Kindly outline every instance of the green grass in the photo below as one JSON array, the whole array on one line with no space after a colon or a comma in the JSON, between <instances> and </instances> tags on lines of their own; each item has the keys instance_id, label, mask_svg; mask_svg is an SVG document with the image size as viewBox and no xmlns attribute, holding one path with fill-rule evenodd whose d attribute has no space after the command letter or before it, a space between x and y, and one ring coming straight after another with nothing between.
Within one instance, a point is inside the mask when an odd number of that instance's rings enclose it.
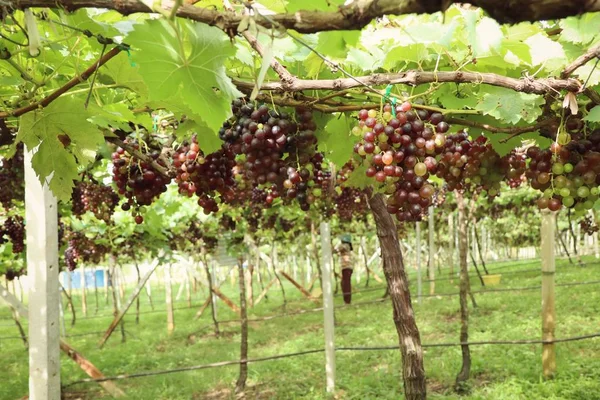
<instances>
[{"instance_id":1,"label":"green grass","mask_svg":"<svg viewBox=\"0 0 600 400\"><path fill-rule=\"evenodd\" d=\"M118 329L102 351L97 346L100 335L72 337L67 340L108 375L174 368L236 359L239 354L239 327L235 324L223 324L224 336L214 338L208 311L197 321L193 320L196 308L176 310L176 332L169 337L166 331L166 316L164 312L142 314L140 324L136 326L133 309L126 318L127 342L122 344ZM471 393L463 399L578 399L585 400L600 399L600 338L583 341L556 344L558 372L554 380L546 381L541 378L541 345L488 345L472 347ZM471 309L470 337L472 341L541 338L540 290L517 292L495 292L476 295L479 308ZM343 399L397 399L402 397L399 351L337 352L337 397ZM249 385L253 387L250 398L273 399L325 399L324 354L305 355L249 365ZM237 365L225 367L119 381L118 385L133 399L228 399L237 376ZM315 312L250 324L250 358L323 347L322 313ZM341 346L394 345L397 341L389 302L336 310L336 345ZM556 287L557 337L575 336L600 331L600 285ZM457 296L424 298L420 306L415 301L415 276L411 272L411 285L416 316L423 343L458 342L459 320ZM457 399L451 388L461 363L460 347L425 348L425 364L428 380L429 399ZM0 340L0 399L17 399L27 393L28 376L27 354L20 340ZM539 261L518 262L491 264L490 269L505 273L500 288L534 286L541 283L540 272L533 272L509 275L510 271L539 267ZM556 283L597 280L600 264L571 268L566 261L557 261ZM249 312L251 317L282 313L280 290L274 286L268 299ZM105 330L111 317L83 319L80 314L75 327L66 326L69 334ZM62 379L64 384L87 377L72 361L62 355ZM90 399L107 397L95 383L68 386L67 391L80 393ZM314 304L303 300L298 292L290 286L285 286L289 297L287 311L314 308ZM18 331L10 319L0 319L0 337L15 336ZM456 292L458 281L437 281L436 293ZM381 297L383 290L354 294L353 302L373 300ZM236 319L235 314L219 303L219 320ZM164 309L164 294L154 287L153 291L156 307ZM101 296L101 314L110 314L111 309ZM194 304L202 304L206 295L199 292L194 295ZM226 287L225 292L237 301L238 297L234 288ZM0 305L0 318L11 318L8 310ZM481 289L476 277L470 281L474 290ZM150 309L143 294L142 311ZM93 315L93 294L88 302ZM342 305L342 298L336 297L336 305ZM428 283L424 283L423 292L428 293ZM179 302L176 307L185 307L186 302Z\"/></svg>"}]
</instances>

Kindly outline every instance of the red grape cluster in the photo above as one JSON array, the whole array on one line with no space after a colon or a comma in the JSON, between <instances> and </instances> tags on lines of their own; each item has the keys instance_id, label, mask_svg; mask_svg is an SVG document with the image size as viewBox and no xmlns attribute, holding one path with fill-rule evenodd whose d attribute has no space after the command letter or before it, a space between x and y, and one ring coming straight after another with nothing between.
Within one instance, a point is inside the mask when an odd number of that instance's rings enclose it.
<instances>
[{"instance_id":1,"label":"red grape cluster","mask_svg":"<svg viewBox=\"0 0 600 400\"><path fill-rule=\"evenodd\" d=\"M526 161L527 160L526 153L521 149L513 149L510 153L501 158L501 167L505 176L506 181L510 188L517 188L523 183L527 166Z\"/></svg>"},{"instance_id":2,"label":"red grape cluster","mask_svg":"<svg viewBox=\"0 0 600 400\"><path fill-rule=\"evenodd\" d=\"M445 139L444 149L441 156L436 175L445 180L448 191L459 190L468 190L476 192L484 189L491 199L499 194L502 177L500 170L500 157L485 136L479 136L474 141L470 140L467 132L462 131L449 135Z\"/></svg>"},{"instance_id":3,"label":"red grape cluster","mask_svg":"<svg viewBox=\"0 0 600 400\"><path fill-rule=\"evenodd\" d=\"M110 186L105 186L95 182L78 182L73 189L71 201L73 214L79 217L89 211L93 213L96 218L109 222L112 215L119 201L119 197Z\"/></svg>"},{"instance_id":4,"label":"red grape cluster","mask_svg":"<svg viewBox=\"0 0 600 400\"><path fill-rule=\"evenodd\" d=\"M365 198L364 192L358 189L349 187L343 187L338 195L336 195L334 200L335 204L335 208L340 221L347 222L351 221L354 217L365 213L368 209Z\"/></svg>"},{"instance_id":5,"label":"red grape cluster","mask_svg":"<svg viewBox=\"0 0 600 400\"><path fill-rule=\"evenodd\" d=\"M234 177L235 157L229 146L225 145L217 151L206 156L202 152L194 135L190 142L184 142L173 155L173 165L177 170L176 182L178 183L180 193L187 196L191 196L195 193L198 197L198 204L203 208L205 215L219 210L216 197L217 193L224 202L229 203L235 199L234 187L235 183Z\"/></svg>"},{"instance_id":6,"label":"red grape cluster","mask_svg":"<svg viewBox=\"0 0 600 400\"><path fill-rule=\"evenodd\" d=\"M12 251L15 255L23 252L25 247L24 241L25 237L25 228L24 219L19 216L13 216L6 219L3 225L4 226L0 226L0 244L7 242L5 236L12 242Z\"/></svg>"},{"instance_id":7,"label":"red grape cluster","mask_svg":"<svg viewBox=\"0 0 600 400\"><path fill-rule=\"evenodd\" d=\"M564 145L554 142L549 149L543 150L537 147L530 147L527 151L527 155L530 160L526 175L530 182L531 187L540 191L544 194L538 201L538 208L543 209L558 210L563 206L574 209L579 212L592 209L600 193L599 187L600 181L600 130L596 130L584 139L575 139Z\"/></svg>"},{"instance_id":8,"label":"red grape cluster","mask_svg":"<svg viewBox=\"0 0 600 400\"><path fill-rule=\"evenodd\" d=\"M580 222L581 231L590 236L599 231L599 227L595 221L589 216L585 216Z\"/></svg>"},{"instance_id":9,"label":"red grape cluster","mask_svg":"<svg viewBox=\"0 0 600 400\"><path fill-rule=\"evenodd\" d=\"M362 135L362 140L356 144L354 150L367 164L366 175L376 180L384 191L391 196L388 199L388 211L396 215L398 221L411 221L420 220L425 210L431 205L434 188L428 180L429 176L437 171L436 155L441 152L446 141L445 134L449 129L449 125L444 121L441 113L421 109L414 111L410 103L406 102L392 109L392 105L386 104L381 115L375 110L362 110L358 112L359 124L352 129L352 133L358 136Z\"/></svg>"},{"instance_id":10,"label":"red grape cluster","mask_svg":"<svg viewBox=\"0 0 600 400\"><path fill-rule=\"evenodd\" d=\"M232 104L233 119L225 122L219 133L221 139L228 143L233 152L238 158L237 172L241 184L245 181L253 188L258 188L266 192L262 204L271 205L276 198L297 199L303 211L309 209L315 195L310 189L314 184L313 180L318 178L323 156L316 152L315 124L310 110L303 108L296 108L295 122L288 113L271 110L265 104L255 108L252 103L245 104L239 99Z\"/></svg>"},{"instance_id":11,"label":"red grape cluster","mask_svg":"<svg viewBox=\"0 0 600 400\"><path fill-rule=\"evenodd\" d=\"M14 200L24 201L24 162L23 145L21 142L17 147L16 154L10 159L4 158L0 158L0 204L6 209L10 209Z\"/></svg>"},{"instance_id":12,"label":"red grape cluster","mask_svg":"<svg viewBox=\"0 0 600 400\"><path fill-rule=\"evenodd\" d=\"M143 218L140 214L139 206L148 206L163 193L167 190L167 186L170 182L170 178L161 176L149 163L137 159L133 157L126 151L120 147L112 154L113 169L112 170L113 179L118 189L118 193L127 198L127 202L122 205L122 210L127 211L134 207L133 213L135 217L135 221L139 224L143 222ZM153 151L148 155L160 165L165 166L158 151ZM138 151L140 147L138 143L132 142L131 146Z\"/></svg>"},{"instance_id":13,"label":"red grape cluster","mask_svg":"<svg viewBox=\"0 0 600 400\"><path fill-rule=\"evenodd\" d=\"M72 271L76 268L79 261L92 263L93 264L100 264L103 260L106 254L110 251L110 247L97 243L94 239L86 237L86 235L81 232L68 232L67 237L67 246L64 252L65 263L68 269Z\"/></svg>"}]
</instances>

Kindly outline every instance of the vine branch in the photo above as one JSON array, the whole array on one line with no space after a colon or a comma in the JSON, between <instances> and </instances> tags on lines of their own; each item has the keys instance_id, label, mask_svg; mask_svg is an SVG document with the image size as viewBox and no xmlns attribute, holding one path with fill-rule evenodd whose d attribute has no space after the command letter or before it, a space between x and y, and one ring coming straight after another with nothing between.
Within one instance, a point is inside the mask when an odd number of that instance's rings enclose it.
<instances>
[{"instance_id":1,"label":"vine branch","mask_svg":"<svg viewBox=\"0 0 600 400\"><path fill-rule=\"evenodd\" d=\"M336 11L315 11L301 10L291 13L282 13L269 15L273 22L262 18L255 22L269 29L279 26L302 33L314 33L324 31L361 29L375 19L388 15L395 15L433 13L446 10L451 4L460 2L451 0L400 1L396 0L362 0L338 7ZM469 0L470 4L484 9L493 18L502 23L513 23L523 21L553 20L581 14L587 12L600 11L600 0L579 0L567 1L545 0L524 0L509 6L505 0ZM154 11L138 0L9 0L4 2L9 9L42 8L63 8L69 10L84 8L98 8L115 10L124 15L136 13L149 13ZM175 13L178 17L185 18L215 26L233 35L238 34L237 29L243 17L230 11L220 11L213 9L197 7L190 4L183 4L177 8L176 1L163 0L157 2L162 10L170 11L176 8Z\"/></svg>"},{"instance_id":2,"label":"vine branch","mask_svg":"<svg viewBox=\"0 0 600 400\"><path fill-rule=\"evenodd\" d=\"M584 54L580 56L565 68L561 74L561 78L566 78L572 74L575 70L584 65L591 60L595 58L600 58L600 43L587 50Z\"/></svg>"},{"instance_id":3,"label":"vine branch","mask_svg":"<svg viewBox=\"0 0 600 400\"><path fill-rule=\"evenodd\" d=\"M64 85L46 97L39 101L11 111L0 112L0 119L11 117L17 117L40 108L46 107L55 100L75 86L85 81L93 74L95 70L99 68L111 59L118 55L123 48L120 46L116 46L95 62L79 75L74 77Z\"/></svg>"},{"instance_id":4,"label":"vine branch","mask_svg":"<svg viewBox=\"0 0 600 400\"><path fill-rule=\"evenodd\" d=\"M571 78L564 79L546 78L537 79L526 77L518 79L491 73L480 73L461 71L444 71L432 72L411 70L399 73L384 73L352 78L324 79L309 80L295 79L292 84L284 84L280 82L264 82L260 89L264 91L288 91L321 90L342 90L366 86L372 86L392 84L405 84L415 86L430 83L465 83L486 84L525 93L542 94L564 90L576 92L581 88L581 84L578 80ZM255 84L251 82L233 79L235 85L240 89L251 90Z\"/></svg>"},{"instance_id":5,"label":"vine branch","mask_svg":"<svg viewBox=\"0 0 600 400\"><path fill-rule=\"evenodd\" d=\"M126 143L120 139L116 137L105 137L106 141L114 144L121 147L134 157L141 161L148 163L149 165L163 177L171 178L174 172L167 168L159 164L151 157L137 150L132 146Z\"/></svg>"}]
</instances>

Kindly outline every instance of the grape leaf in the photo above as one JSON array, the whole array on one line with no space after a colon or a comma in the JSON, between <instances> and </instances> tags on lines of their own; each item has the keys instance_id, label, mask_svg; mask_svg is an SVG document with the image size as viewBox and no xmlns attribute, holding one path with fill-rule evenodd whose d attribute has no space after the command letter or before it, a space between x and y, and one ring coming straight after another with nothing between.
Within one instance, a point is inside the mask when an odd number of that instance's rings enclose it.
<instances>
[{"instance_id":1,"label":"grape leaf","mask_svg":"<svg viewBox=\"0 0 600 400\"><path fill-rule=\"evenodd\" d=\"M82 101L69 97L61 97L44 109L31 112L20 117L19 131L15 142L23 142L30 150L40 145L32 160L33 167L42 183L51 175L50 188L56 197L60 200L69 200L73 184L73 179L77 179L78 165L85 166L94 160L98 148L104 141L104 137L94 124L88 121L92 113L84 108ZM66 147L58 138L59 134L68 136L71 144Z\"/></svg>"},{"instance_id":2,"label":"grape leaf","mask_svg":"<svg viewBox=\"0 0 600 400\"><path fill-rule=\"evenodd\" d=\"M175 31L166 20L151 20L137 26L133 32L128 35L127 40L134 49L132 53L134 61L140 66L139 72L149 88L149 96L151 100L162 100L173 104L180 103L185 104L193 113L194 118L204 121L210 129L216 132L231 113L230 104L234 98L242 96L225 73L224 64L227 58L233 56L236 50L229 42L225 34L219 29L202 24L196 24L179 19L179 32ZM184 37L189 45L183 43Z\"/></svg>"},{"instance_id":3,"label":"grape leaf","mask_svg":"<svg viewBox=\"0 0 600 400\"><path fill-rule=\"evenodd\" d=\"M366 164L362 163L362 164L356 167L352 170L348 176L348 178L345 183L348 186L363 189L369 186L374 182L373 178L366 177L366 172L367 168Z\"/></svg>"},{"instance_id":4,"label":"grape leaf","mask_svg":"<svg viewBox=\"0 0 600 400\"><path fill-rule=\"evenodd\" d=\"M539 132L529 132L512 138L505 142L501 142L510 136L509 134L501 133L497 133L485 135L490 141L494 149L501 157L507 154L512 150L522 145L522 142L526 140L535 140L536 144L541 148L548 148L552 142L552 140L545 137L540 136Z\"/></svg>"},{"instance_id":5,"label":"grape leaf","mask_svg":"<svg viewBox=\"0 0 600 400\"><path fill-rule=\"evenodd\" d=\"M515 124L522 120L529 122L535 121L541 114L542 110L540 107L544 102L543 97L535 94L516 93L511 90L499 87L492 87L485 90L485 93L478 103L476 109L483 112L485 114L490 115L506 123Z\"/></svg>"},{"instance_id":6,"label":"grape leaf","mask_svg":"<svg viewBox=\"0 0 600 400\"><path fill-rule=\"evenodd\" d=\"M129 88L132 91L138 94L143 99L148 97L148 89L143 79L139 73L139 68L131 65L133 63L124 52L122 52L107 63L101 71L111 77L115 83L115 84Z\"/></svg>"},{"instance_id":7,"label":"grape leaf","mask_svg":"<svg viewBox=\"0 0 600 400\"><path fill-rule=\"evenodd\" d=\"M552 70L556 68L560 68L564 62L565 56L564 50L560 43L553 41L544 34L539 33L523 41L530 47L532 65L539 65L544 64L547 70Z\"/></svg>"},{"instance_id":8,"label":"grape leaf","mask_svg":"<svg viewBox=\"0 0 600 400\"><path fill-rule=\"evenodd\" d=\"M287 11L291 13L302 10L306 10L335 11L339 6L343 5L345 0L305 0L301 1L297 0L290 0L287 7Z\"/></svg>"},{"instance_id":9,"label":"grape leaf","mask_svg":"<svg viewBox=\"0 0 600 400\"><path fill-rule=\"evenodd\" d=\"M319 146L319 150L323 152L330 161L340 168L352 157L354 145L357 142L358 138L351 134L351 128L352 120L346 114L342 114L338 117L333 117L324 128L318 131L317 136Z\"/></svg>"},{"instance_id":10,"label":"grape leaf","mask_svg":"<svg viewBox=\"0 0 600 400\"><path fill-rule=\"evenodd\" d=\"M570 42L580 44L588 44L600 33L600 13L589 13L579 17L571 17L561 20L559 24L562 30L560 35L560 39Z\"/></svg>"},{"instance_id":11,"label":"grape leaf","mask_svg":"<svg viewBox=\"0 0 600 400\"><path fill-rule=\"evenodd\" d=\"M181 124L180 124L176 132L177 137L180 141L189 139L194 133L197 134L198 143L202 151L206 154L212 153L220 148L223 142L219 139L218 135L210 130L201 122L189 119L188 119Z\"/></svg>"},{"instance_id":12,"label":"grape leaf","mask_svg":"<svg viewBox=\"0 0 600 400\"><path fill-rule=\"evenodd\" d=\"M360 35L360 31L331 31L329 32L323 32L318 34L318 43L316 49L318 52L325 54L330 58L344 59L348 53L348 49L354 47L357 43Z\"/></svg>"},{"instance_id":13,"label":"grape leaf","mask_svg":"<svg viewBox=\"0 0 600 400\"><path fill-rule=\"evenodd\" d=\"M600 122L600 106L594 106L590 111L583 119L584 120L592 122Z\"/></svg>"}]
</instances>

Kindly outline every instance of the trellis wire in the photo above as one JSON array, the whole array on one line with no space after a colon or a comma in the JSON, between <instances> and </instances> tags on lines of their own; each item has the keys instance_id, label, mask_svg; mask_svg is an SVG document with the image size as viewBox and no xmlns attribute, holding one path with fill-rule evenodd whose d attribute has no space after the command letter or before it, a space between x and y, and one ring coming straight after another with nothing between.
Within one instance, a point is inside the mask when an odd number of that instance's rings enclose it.
<instances>
[{"instance_id":1,"label":"trellis wire","mask_svg":"<svg viewBox=\"0 0 600 400\"><path fill-rule=\"evenodd\" d=\"M227 366L232 365L238 365L242 363L254 363L274 360L320 353L324 353L325 349L313 349L299 352L242 360L234 360L224 361L208 364L184 367L167 370L152 371L129 374L122 374L114 376L95 379L88 378L71 382L62 387L67 387L83 383L111 381L161 375ZM555 339L550 341L535 339L511 340L484 341L446 343L440 343L422 344L422 348L445 347L454 347L466 345L472 346L485 345L516 345L539 344L547 344L580 341L600 337L600 332L586 335ZM376 351L395 350L399 349L398 345L392 345L388 346L346 347L337 347L335 351Z\"/></svg>"}]
</instances>

